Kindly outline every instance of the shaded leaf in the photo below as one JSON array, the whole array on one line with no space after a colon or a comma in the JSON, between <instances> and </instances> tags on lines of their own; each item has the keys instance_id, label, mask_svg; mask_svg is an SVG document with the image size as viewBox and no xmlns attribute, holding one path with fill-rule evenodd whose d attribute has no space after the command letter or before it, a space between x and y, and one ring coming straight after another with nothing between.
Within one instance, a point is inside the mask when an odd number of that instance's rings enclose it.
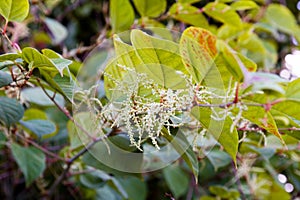
<instances>
[{"instance_id":1,"label":"shaded leaf","mask_svg":"<svg viewBox=\"0 0 300 200\"><path fill-rule=\"evenodd\" d=\"M128 199L133 200L145 200L147 196L147 189L145 181L143 181L136 177L130 176L126 176L128 177L117 178L117 179L120 183L128 195Z\"/></svg>"},{"instance_id":2,"label":"shaded leaf","mask_svg":"<svg viewBox=\"0 0 300 200\"><path fill-rule=\"evenodd\" d=\"M223 151L219 151L213 150L209 152L208 152L206 156L207 156L207 157L214 167L215 171L216 171L220 168L228 165L229 163L230 165L231 160L230 156L225 152Z\"/></svg>"},{"instance_id":3,"label":"shaded leaf","mask_svg":"<svg viewBox=\"0 0 300 200\"><path fill-rule=\"evenodd\" d=\"M83 162L88 165L115 175L121 175L135 173L140 173L142 169L143 158L143 154L141 153L128 152L116 146L112 143L108 141L104 142L100 141L91 148L83 157Z\"/></svg>"},{"instance_id":4,"label":"shaded leaf","mask_svg":"<svg viewBox=\"0 0 300 200\"><path fill-rule=\"evenodd\" d=\"M198 175L199 171L198 160L192 148L187 140L183 134L184 133L178 132L176 136L170 135L166 129L164 127L162 130L163 134L164 132L163 137L165 138L169 141L174 148L184 160L192 171L195 179L196 179L196 183L198 180Z\"/></svg>"},{"instance_id":5,"label":"shaded leaf","mask_svg":"<svg viewBox=\"0 0 300 200\"><path fill-rule=\"evenodd\" d=\"M11 76L11 74L1 71L0 72L0 88L4 86L6 86L13 82L13 80Z\"/></svg>"},{"instance_id":6,"label":"shaded leaf","mask_svg":"<svg viewBox=\"0 0 300 200\"><path fill-rule=\"evenodd\" d=\"M235 163L236 161L236 156L238 149L238 134L236 128L233 129L232 132L230 131L232 123L233 123L231 119L228 116L224 121L220 120L216 120L212 118L211 119L212 112L210 108L194 107L191 112L192 116L194 116L209 133L213 135L213 136L224 148L227 152L232 158Z\"/></svg>"},{"instance_id":7,"label":"shaded leaf","mask_svg":"<svg viewBox=\"0 0 300 200\"><path fill-rule=\"evenodd\" d=\"M188 189L189 185L189 178L187 174L178 166L175 165L171 165L163 169L163 174L167 184L175 198L178 198L185 194Z\"/></svg>"},{"instance_id":8,"label":"shaded leaf","mask_svg":"<svg viewBox=\"0 0 300 200\"><path fill-rule=\"evenodd\" d=\"M22 119L19 123L23 126L28 129L33 133L35 137L41 139L45 139L51 137L56 131L56 125L52 122L48 120L34 119L35 120L22 121Z\"/></svg>"},{"instance_id":9,"label":"shaded leaf","mask_svg":"<svg viewBox=\"0 0 300 200\"><path fill-rule=\"evenodd\" d=\"M17 122L23 117L24 113L24 109L22 105L15 99L13 99L5 97L0 97L0 122L4 123L4 125L9 126Z\"/></svg>"},{"instance_id":10,"label":"shaded leaf","mask_svg":"<svg viewBox=\"0 0 300 200\"><path fill-rule=\"evenodd\" d=\"M57 20L49 18L46 17L44 20L45 23L49 29L51 33L51 36L53 44L55 45L59 44L65 40L68 34L68 32L66 28L60 23Z\"/></svg>"},{"instance_id":11,"label":"shaded leaf","mask_svg":"<svg viewBox=\"0 0 300 200\"><path fill-rule=\"evenodd\" d=\"M43 106L53 106L55 105L53 101L51 101L47 95L46 95L42 89L38 87L33 87L35 88L27 88L21 91L21 99L24 101L36 104ZM63 96L59 94L56 94L54 100L62 107L63 107L65 103ZM53 94L55 93L51 91L46 89L47 93L51 96L55 95Z\"/></svg>"},{"instance_id":12,"label":"shaded leaf","mask_svg":"<svg viewBox=\"0 0 300 200\"><path fill-rule=\"evenodd\" d=\"M25 177L26 181L26 186L28 186L36 179L42 174L46 167L46 158L43 152L40 150L34 147L23 147L15 143L12 143L11 146L12 153L18 165Z\"/></svg>"}]
</instances>

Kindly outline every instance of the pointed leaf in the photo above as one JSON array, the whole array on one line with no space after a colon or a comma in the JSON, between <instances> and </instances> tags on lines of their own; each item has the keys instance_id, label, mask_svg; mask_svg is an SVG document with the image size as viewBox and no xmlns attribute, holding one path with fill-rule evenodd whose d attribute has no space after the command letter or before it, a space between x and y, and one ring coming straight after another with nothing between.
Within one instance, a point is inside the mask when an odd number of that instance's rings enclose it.
<instances>
[{"instance_id":1,"label":"pointed leaf","mask_svg":"<svg viewBox=\"0 0 300 200\"><path fill-rule=\"evenodd\" d=\"M270 4L267 8L266 12L266 16L267 18L271 23L274 26L278 29L284 32L289 34L294 35L299 39L299 37L298 35L300 31L295 18L293 14L286 6L278 4Z\"/></svg>"},{"instance_id":2,"label":"pointed leaf","mask_svg":"<svg viewBox=\"0 0 300 200\"><path fill-rule=\"evenodd\" d=\"M45 171L46 163L45 165L46 158L43 152L40 150L34 147L28 147L26 148L19 145L15 143L12 143L11 146L12 153L18 165L25 177L26 181L26 186L28 186L43 173L44 169Z\"/></svg>"},{"instance_id":3,"label":"pointed leaf","mask_svg":"<svg viewBox=\"0 0 300 200\"><path fill-rule=\"evenodd\" d=\"M123 31L129 30L134 21L134 11L131 5L129 0L111 0L110 3L110 14L111 24L112 28L115 33Z\"/></svg>"},{"instance_id":4,"label":"pointed leaf","mask_svg":"<svg viewBox=\"0 0 300 200\"><path fill-rule=\"evenodd\" d=\"M65 40L68 34L66 27L65 27L60 23L56 20L49 18L46 17L44 20L45 23L51 32L51 37L54 45L60 44L64 40Z\"/></svg>"},{"instance_id":5,"label":"pointed leaf","mask_svg":"<svg viewBox=\"0 0 300 200\"><path fill-rule=\"evenodd\" d=\"M41 54L38 50L35 49L30 47L27 47L22 50L22 57L25 62L29 63L33 62L33 67L39 68L40 67L44 67L55 68L55 66L53 62L47 57L46 56Z\"/></svg>"},{"instance_id":6,"label":"pointed leaf","mask_svg":"<svg viewBox=\"0 0 300 200\"><path fill-rule=\"evenodd\" d=\"M215 19L226 24L234 26L240 27L242 24L241 20L239 16L235 11L234 9L227 5L222 3L214 2L213 2L206 4L206 5L203 9L206 14Z\"/></svg>"}]
</instances>

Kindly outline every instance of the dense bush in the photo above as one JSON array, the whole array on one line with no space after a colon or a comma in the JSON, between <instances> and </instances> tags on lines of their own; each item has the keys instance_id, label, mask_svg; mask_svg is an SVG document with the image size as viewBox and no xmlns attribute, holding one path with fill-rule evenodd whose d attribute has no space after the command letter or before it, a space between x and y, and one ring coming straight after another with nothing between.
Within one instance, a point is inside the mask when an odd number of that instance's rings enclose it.
<instances>
[{"instance_id":1,"label":"dense bush","mask_svg":"<svg viewBox=\"0 0 300 200\"><path fill-rule=\"evenodd\" d=\"M0 198L5 199L199 199L296 199L300 194L300 113L300 90L298 45L300 41L299 13L300 3L296 1L245 0L241 1L227 0L206 1L194 0L169 1L165 0L67 0L8 0L0 4L1 25L0 68Z\"/></svg>"}]
</instances>

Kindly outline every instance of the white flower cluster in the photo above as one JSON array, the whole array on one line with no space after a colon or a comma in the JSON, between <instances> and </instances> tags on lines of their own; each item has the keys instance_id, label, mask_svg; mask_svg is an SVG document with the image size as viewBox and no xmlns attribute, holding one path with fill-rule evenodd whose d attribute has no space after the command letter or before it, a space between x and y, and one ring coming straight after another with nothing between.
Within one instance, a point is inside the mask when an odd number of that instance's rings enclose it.
<instances>
[{"instance_id":1,"label":"white flower cluster","mask_svg":"<svg viewBox=\"0 0 300 200\"><path fill-rule=\"evenodd\" d=\"M167 128L181 126L182 124L180 118L178 121L178 114L183 118L187 111L192 107L194 99L193 88L191 87L190 80L186 78L188 87L184 89L173 90L164 88L156 84L143 73L138 73L133 69L129 69L123 66L119 66L125 69L130 73L129 77L119 81L114 80L116 86L113 90L113 97L112 102L103 108L102 112L105 118L111 119L114 123L113 126L124 127L129 136L132 145L136 146L137 148L141 150L141 143L145 140L149 138L151 139L154 146L159 149L157 139L162 133L163 126ZM143 87L144 94L139 90ZM176 122L172 121L176 118Z\"/></svg>"}]
</instances>

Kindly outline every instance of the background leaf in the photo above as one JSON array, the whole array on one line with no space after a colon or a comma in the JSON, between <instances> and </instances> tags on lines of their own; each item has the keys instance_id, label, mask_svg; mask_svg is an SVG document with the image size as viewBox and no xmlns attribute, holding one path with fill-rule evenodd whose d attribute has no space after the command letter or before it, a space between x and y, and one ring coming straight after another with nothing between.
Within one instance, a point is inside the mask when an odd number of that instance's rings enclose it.
<instances>
[{"instance_id":1,"label":"background leaf","mask_svg":"<svg viewBox=\"0 0 300 200\"><path fill-rule=\"evenodd\" d=\"M46 159L44 153L38 149L34 147L23 147L19 145L16 143L12 143L11 146L11 150L14 157L17 163L25 177L26 181L26 186L28 186L36 179L42 174L45 169L46 165L45 166Z\"/></svg>"},{"instance_id":2,"label":"background leaf","mask_svg":"<svg viewBox=\"0 0 300 200\"><path fill-rule=\"evenodd\" d=\"M167 4L166 0L153 0L149 1L145 0L133 0L133 2L137 10L142 17L146 17L144 16L151 17L157 17L165 11Z\"/></svg>"},{"instance_id":3,"label":"background leaf","mask_svg":"<svg viewBox=\"0 0 300 200\"><path fill-rule=\"evenodd\" d=\"M187 175L179 166L173 165L171 165L163 169L163 174L167 184L175 198L178 198L185 194L188 189L189 185L189 179Z\"/></svg>"},{"instance_id":4,"label":"background leaf","mask_svg":"<svg viewBox=\"0 0 300 200\"><path fill-rule=\"evenodd\" d=\"M115 33L127 30L129 30L134 20L134 11L129 1L130 0L111 0L110 3L110 14L111 24L112 28Z\"/></svg>"},{"instance_id":5,"label":"background leaf","mask_svg":"<svg viewBox=\"0 0 300 200\"><path fill-rule=\"evenodd\" d=\"M12 78L10 74L2 71L0 71L0 88L4 86L6 86L13 82Z\"/></svg>"},{"instance_id":6,"label":"background leaf","mask_svg":"<svg viewBox=\"0 0 300 200\"><path fill-rule=\"evenodd\" d=\"M54 123L48 120L46 120L34 119L36 120L20 121L20 124L28 129L34 134L36 138L43 139L51 137L56 131L56 127Z\"/></svg>"},{"instance_id":7,"label":"background leaf","mask_svg":"<svg viewBox=\"0 0 300 200\"><path fill-rule=\"evenodd\" d=\"M15 99L13 99L5 97L0 97L0 122L4 123L4 125L9 126L17 122L23 117L24 113L24 109L22 105Z\"/></svg>"}]
</instances>

